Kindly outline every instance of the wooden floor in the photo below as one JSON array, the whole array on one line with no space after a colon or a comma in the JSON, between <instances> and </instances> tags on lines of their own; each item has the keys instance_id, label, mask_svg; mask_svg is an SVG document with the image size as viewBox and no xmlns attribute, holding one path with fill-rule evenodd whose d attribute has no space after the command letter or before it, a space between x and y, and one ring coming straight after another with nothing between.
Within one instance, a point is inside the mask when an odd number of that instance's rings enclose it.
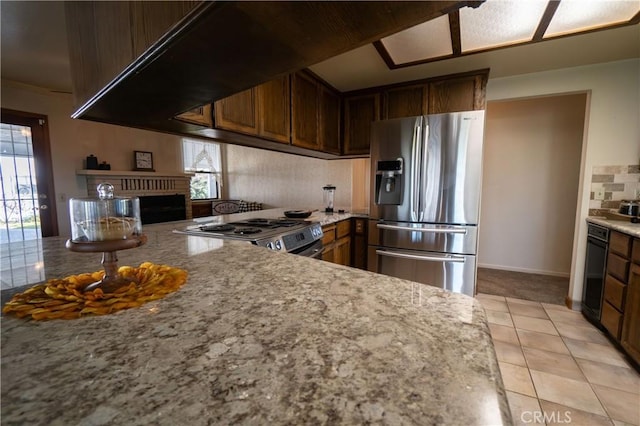
<instances>
[{"instance_id":1,"label":"wooden floor","mask_svg":"<svg viewBox=\"0 0 640 426\"><path fill-rule=\"evenodd\" d=\"M560 277L484 268L478 268L477 281L477 293L481 293L520 299L543 303L548 303L560 305L564 305L569 287L569 278Z\"/></svg>"}]
</instances>

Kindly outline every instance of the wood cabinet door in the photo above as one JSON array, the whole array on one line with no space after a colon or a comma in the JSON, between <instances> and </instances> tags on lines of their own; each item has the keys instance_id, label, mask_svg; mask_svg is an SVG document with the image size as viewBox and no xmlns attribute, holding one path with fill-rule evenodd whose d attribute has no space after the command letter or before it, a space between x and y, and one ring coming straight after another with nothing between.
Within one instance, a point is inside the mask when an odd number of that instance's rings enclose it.
<instances>
[{"instance_id":1,"label":"wood cabinet door","mask_svg":"<svg viewBox=\"0 0 640 426\"><path fill-rule=\"evenodd\" d=\"M370 150L370 128L371 122L380 119L380 95L376 93L372 94L350 97L345 99L344 104L344 121L343 154L350 155L368 154Z\"/></svg>"},{"instance_id":2,"label":"wood cabinet door","mask_svg":"<svg viewBox=\"0 0 640 426\"><path fill-rule=\"evenodd\" d=\"M334 251L334 263L347 266L350 266L351 262L351 237L345 237L336 241L333 251Z\"/></svg>"},{"instance_id":3,"label":"wood cabinet door","mask_svg":"<svg viewBox=\"0 0 640 426\"><path fill-rule=\"evenodd\" d=\"M427 84L412 86L395 88L386 90L383 95L383 110L382 119L388 119L417 116L427 114Z\"/></svg>"},{"instance_id":4,"label":"wood cabinet door","mask_svg":"<svg viewBox=\"0 0 640 426\"><path fill-rule=\"evenodd\" d=\"M213 127L212 110L211 104L207 104L191 110L178 115L174 118L179 120L194 124L201 125L208 127Z\"/></svg>"},{"instance_id":5,"label":"wood cabinet door","mask_svg":"<svg viewBox=\"0 0 640 426\"><path fill-rule=\"evenodd\" d=\"M320 83L320 115L319 120L320 142L320 149L323 151L338 154L341 152L340 147L340 96L329 89Z\"/></svg>"},{"instance_id":6,"label":"wood cabinet door","mask_svg":"<svg viewBox=\"0 0 640 426\"><path fill-rule=\"evenodd\" d=\"M257 119L256 88L251 88L215 102L214 106L215 124L217 128L239 132L254 135L258 133Z\"/></svg>"},{"instance_id":7,"label":"wood cabinet door","mask_svg":"<svg viewBox=\"0 0 640 426\"><path fill-rule=\"evenodd\" d=\"M306 148L315 149L319 149L318 114L319 116L319 89L317 81L304 73L294 73L292 81L292 144L298 146Z\"/></svg>"},{"instance_id":8,"label":"wood cabinet door","mask_svg":"<svg viewBox=\"0 0 640 426\"><path fill-rule=\"evenodd\" d=\"M623 325L621 337L621 345L626 351L636 362L640 363L640 265L633 264L630 271L626 297Z\"/></svg>"},{"instance_id":9,"label":"wood cabinet door","mask_svg":"<svg viewBox=\"0 0 640 426\"><path fill-rule=\"evenodd\" d=\"M429 83L428 104L428 113L433 114L464 111L485 109L485 95L484 84L486 84L483 76L464 76L466 77L451 78Z\"/></svg>"},{"instance_id":10,"label":"wood cabinet door","mask_svg":"<svg viewBox=\"0 0 640 426\"><path fill-rule=\"evenodd\" d=\"M290 81L288 75L281 78L267 82L257 87L258 111L259 121L258 119L259 129L258 134L265 138L289 144L291 132L290 125L291 114L290 103Z\"/></svg>"}]
</instances>

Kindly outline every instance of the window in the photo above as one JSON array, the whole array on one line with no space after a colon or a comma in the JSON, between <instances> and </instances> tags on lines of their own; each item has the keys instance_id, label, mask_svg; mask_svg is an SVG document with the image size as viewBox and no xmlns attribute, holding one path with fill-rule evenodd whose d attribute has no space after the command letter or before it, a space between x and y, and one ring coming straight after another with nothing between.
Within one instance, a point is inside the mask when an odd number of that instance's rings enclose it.
<instances>
[{"instance_id":1,"label":"window","mask_svg":"<svg viewBox=\"0 0 640 426\"><path fill-rule=\"evenodd\" d=\"M195 174L191 179L191 183L190 187L192 200L210 199L216 199L220 197L220 189L222 186L222 162L219 144L189 139L182 139L183 151L183 163L185 172Z\"/></svg>"}]
</instances>

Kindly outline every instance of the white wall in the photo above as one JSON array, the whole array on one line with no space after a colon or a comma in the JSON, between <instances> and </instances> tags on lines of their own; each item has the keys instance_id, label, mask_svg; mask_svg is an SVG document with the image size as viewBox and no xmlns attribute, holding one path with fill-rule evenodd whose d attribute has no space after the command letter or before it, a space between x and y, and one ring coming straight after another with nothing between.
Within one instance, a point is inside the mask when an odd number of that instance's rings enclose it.
<instances>
[{"instance_id":1,"label":"white wall","mask_svg":"<svg viewBox=\"0 0 640 426\"><path fill-rule=\"evenodd\" d=\"M552 96L510 101L491 101L487 106L484 148L482 198L482 208L478 254L479 266L525 272L566 276L570 273L585 112L587 95L583 94Z\"/></svg>"},{"instance_id":2,"label":"white wall","mask_svg":"<svg viewBox=\"0 0 640 426\"><path fill-rule=\"evenodd\" d=\"M231 199L240 199L261 202L270 207L313 209L323 209L323 186L330 183L336 186L335 208L350 210L352 189L352 160L323 160L239 146L226 145L227 170L225 194Z\"/></svg>"},{"instance_id":3,"label":"white wall","mask_svg":"<svg viewBox=\"0 0 640 426\"><path fill-rule=\"evenodd\" d=\"M489 80L487 88L487 100L514 99L553 94L590 91L586 128L582 156L571 269L570 291L569 295L574 302L581 301L586 238L586 219L588 213L591 170L594 165L634 164L640 160L640 59L628 60Z\"/></svg>"},{"instance_id":4,"label":"white wall","mask_svg":"<svg viewBox=\"0 0 640 426\"><path fill-rule=\"evenodd\" d=\"M73 108L72 96L68 94L53 93L46 90L2 80L1 107L17 110L47 115L52 156L54 183L59 232L61 236L69 235L70 230L67 201L69 197L87 196L86 179L82 176L76 176L75 171L84 167L83 160L90 154L96 155L99 161L106 161L111 164L111 170L133 170L133 150L153 151L155 170L165 172L180 172L181 166L180 138L172 135L80 120L74 120L70 118Z\"/></svg>"}]
</instances>

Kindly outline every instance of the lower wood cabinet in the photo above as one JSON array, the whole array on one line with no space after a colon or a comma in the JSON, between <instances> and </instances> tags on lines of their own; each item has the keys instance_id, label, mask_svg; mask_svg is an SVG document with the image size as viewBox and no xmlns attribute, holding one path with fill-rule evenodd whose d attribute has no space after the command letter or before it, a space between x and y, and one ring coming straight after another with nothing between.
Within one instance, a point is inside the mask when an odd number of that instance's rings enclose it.
<instances>
[{"instance_id":1,"label":"lower wood cabinet","mask_svg":"<svg viewBox=\"0 0 640 426\"><path fill-rule=\"evenodd\" d=\"M351 258L352 262L352 266L360 269L367 270L368 232L367 230L368 222L367 218L357 218L355 217L351 219L352 221L352 253Z\"/></svg>"},{"instance_id":2,"label":"lower wood cabinet","mask_svg":"<svg viewBox=\"0 0 640 426\"><path fill-rule=\"evenodd\" d=\"M323 240L324 250L322 260L347 266L351 266L351 221L348 219L333 224L327 225L322 228L324 233Z\"/></svg>"},{"instance_id":3,"label":"lower wood cabinet","mask_svg":"<svg viewBox=\"0 0 640 426\"><path fill-rule=\"evenodd\" d=\"M633 263L631 267L627 288L625 303L623 324L621 336L621 345L630 357L640 364L640 264ZM634 252L638 246L640 251L640 244L634 244ZM637 239L634 241L639 242L640 240ZM640 255L639 252L634 254Z\"/></svg>"},{"instance_id":4,"label":"lower wood cabinet","mask_svg":"<svg viewBox=\"0 0 640 426\"><path fill-rule=\"evenodd\" d=\"M192 217L194 218L212 216L213 213L212 208L212 201L200 202L192 201Z\"/></svg>"}]
</instances>

